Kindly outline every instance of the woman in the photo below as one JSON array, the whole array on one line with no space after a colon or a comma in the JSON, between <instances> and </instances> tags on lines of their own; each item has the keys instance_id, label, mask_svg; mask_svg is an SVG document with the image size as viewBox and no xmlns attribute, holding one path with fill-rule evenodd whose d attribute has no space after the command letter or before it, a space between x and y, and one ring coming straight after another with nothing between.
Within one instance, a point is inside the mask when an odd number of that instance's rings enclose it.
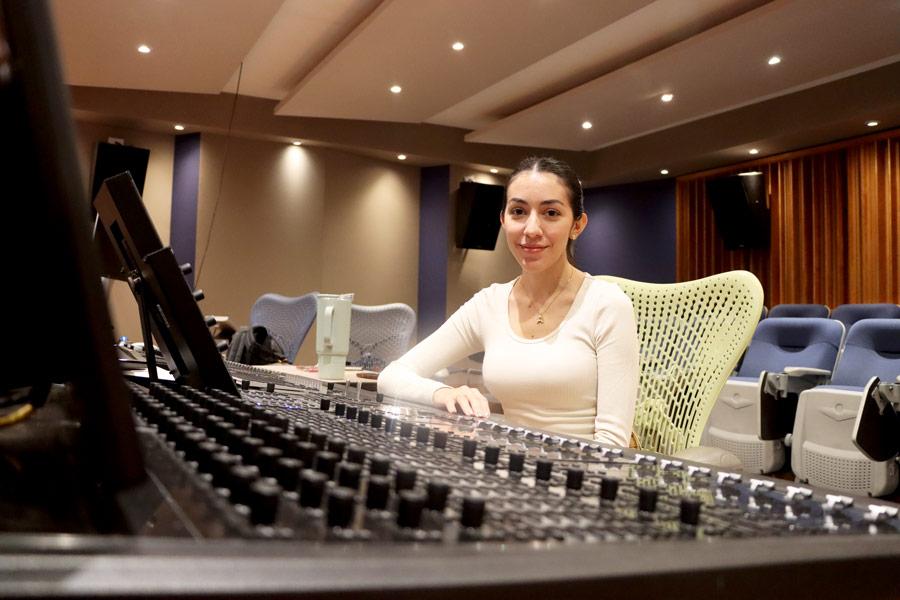
<instances>
[{"instance_id":1,"label":"woman","mask_svg":"<svg viewBox=\"0 0 900 600\"><path fill-rule=\"evenodd\" d=\"M632 304L624 293L614 284L592 278L574 266L573 244L587 224L580 180L567 164L552 158L530 158L521 162L510 177L506 189L506 203L499 216L510 250L523 271L514 281L484 288L458 310L442 327L384 370L379 378L378 387L384 394L483 418L489 415L488 401L479 391L465 386L453 387L425 378L469 355L484 351L483 375L486 388L503 406L506 422L627 447L632 427L638 375L638 344Z\"/></svg>"}]
</instances>

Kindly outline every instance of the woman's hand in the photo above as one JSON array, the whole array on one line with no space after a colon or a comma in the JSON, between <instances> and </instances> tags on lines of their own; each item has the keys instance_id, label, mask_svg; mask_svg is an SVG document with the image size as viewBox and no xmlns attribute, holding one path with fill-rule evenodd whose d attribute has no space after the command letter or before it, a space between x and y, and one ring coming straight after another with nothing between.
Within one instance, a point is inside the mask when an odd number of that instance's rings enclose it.
<instances>
[{"instance_id":1,"label":"woman's hand","mask_svg":"<svg viewBox=\"0 0 900 600\"><path fill-rule=\"evenodd\" d=\"M436 407L440 407L445 409L452 414L457 414L457 406L465 416L474 416L482 418L487 418L490 414L490 410L488 400L476 389L464 386L453 388L447 387L438 389L433 396L433 402Z\"/></svg>"}]
</instances>

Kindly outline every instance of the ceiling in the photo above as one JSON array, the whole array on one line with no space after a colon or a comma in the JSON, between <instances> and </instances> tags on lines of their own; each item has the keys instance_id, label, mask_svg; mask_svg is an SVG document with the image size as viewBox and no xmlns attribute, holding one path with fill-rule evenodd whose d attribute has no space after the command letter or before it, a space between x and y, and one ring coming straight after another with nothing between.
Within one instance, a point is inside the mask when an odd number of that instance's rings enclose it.
<instances>
[{"instance_id":1,"label":"ceiling","mask_svg":"<svg viewBox=\"0 0 900 600\"><path fill-rule=\"evenodd\" d=\"M577 163L587 184L601 185L670 176L747 160L752 147L765 156L900 126L900 0L127 0L52 0L63 65L76 108L95 118L116 117L142 89L152 95L154 107L130 116L144 126L166 127L183 117L185 101L199 106L237 92L244 106L265 114L267 136L299 139L392 159L403 151L415 165L456 163L510 168L516 156L551 150ZM224 125L201 110L187 128L221 131ZM248 121L230 119L236 135L255 135ZM152 47L148 55L135 51L141 43ZM767 64L772 55L782 59L778 65ZM664 93L674 94L670 102L660 101ZM450 49L454 42L463 42L463 50Z\"/></svg>"}]
</instances>

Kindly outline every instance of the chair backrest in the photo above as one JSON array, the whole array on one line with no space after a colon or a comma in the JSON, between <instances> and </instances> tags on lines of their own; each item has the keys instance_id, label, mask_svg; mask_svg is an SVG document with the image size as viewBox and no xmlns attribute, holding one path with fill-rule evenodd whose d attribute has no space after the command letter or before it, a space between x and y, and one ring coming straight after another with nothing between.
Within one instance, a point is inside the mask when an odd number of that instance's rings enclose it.
<instances>
[{"instance_id":1,"label":"chair backrest","mask_svg":"<svg viewBox=\"0 0 900 600\"><path fill-rule=\"evenodd\" d=\"M900 318L900 305L885 303L863 303L861 304L843 304L835 308L831 315L831 319L841 321L848 330L854 324L859 320L871 318Z\"/></svg>"},{"instance_id":2,"label":"chair backrest","mask_svg":"<svg viewBox=\"0 0 900 600\"><path fill-rule=\"evenodd\" d=\"M762 371L779 372L790 366L819 368L833 371L844 336L844 327L840 322L822 318L781 318L775 317L760 321L753 335L738 373L738 377L758 377Z\"/></svg>"},{"instance_id":3,"label":"chair backrest","mask_svg":"<svg viewBox=\"0 0 900 600\"><path fill-rule=\"evenodd\" d=\"M831 381L832 385L864 387L872 376L876 376L885 381L893 382L900 373L900 319L865 319L859 321L850 327L838 364Z\"/></svg>"},{"instance_id":4,"label":"chair backrest","mask_svg":"<svg viewBox=\"0 0 900 600\"><path fill-rule=\"evenodd\" d=\"M634 428L644 448L671 455L687 447L698 445L704 426L715 401L741 354L747 346L760 317L763 304L763 290L757 278L747 271L732 271L697 280L673 284L652 284L605 276L599 278L617 283L631 299L635 312L640 348L640 376Z\"/></svg>"},{"instance_id":5,"label":"chair backrest","mask_svg":"<svg viewBox=\"0 0 900 600\"><path fill-rule=\"evenodd\" d=\"M262 295L253 305L250 312L250 327L261 325L279 342L284 350L287 362L293 362L316 317L318 292L312 292L299 297L288 297L272 293Z\"/></svg>"},{"instance_id":6,"label":"chair backrest","mask_svg":"<svg viewBox=\"0 0 900 600\"><path fill-rule=\"evenodd\" d=\"M821 304L780 304L772 307L768 313L768 318L802 317L813 318L829 318L831 310L827 305Z\"/></svg>"},{"instance_id":7,"label":"chair backrest","mask_svg":"<svg viewBox=\"0 0 900 600\"><path fill-rule=\"evenodd\" d=\"M409 349L410 343L416 324L416 315L412 308L402 302L373 306L351 305L350 347L347 359L351 365L371 370L379 370L402 355Z\"/></svg>"}]
</instances>

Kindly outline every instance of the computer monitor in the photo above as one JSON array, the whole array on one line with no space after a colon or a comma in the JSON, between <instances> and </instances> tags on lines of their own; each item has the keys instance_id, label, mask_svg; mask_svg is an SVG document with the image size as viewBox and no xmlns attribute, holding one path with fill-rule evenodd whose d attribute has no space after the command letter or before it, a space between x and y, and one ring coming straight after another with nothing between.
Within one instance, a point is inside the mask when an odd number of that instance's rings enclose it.
<instances>
[{"instance_id":1,"label":"computer monitor","mask_svg":"<svg viewBox=\"0 0 900 600\"><path fill-rule=\"evenodd\" d=\"M150 332L163 353L170 371L178 382L199 389L214 388L239 396L233 379L228 372L198 305L171 248L162 244L130 174L126 172L107 179L102 184L93 204L106 237L118 259L121 273L128 279L141 313L145 345L151 345ZM98 231L97 238L102 238L102 233Z\"/></svg>"},{"instance_id":2,"label":"computer monitor","mask_svg":"<svg viewBox=\"0 0 900 600\"><path fill-rule=\"evenodd\" d=\"M37 436L57 451L65 451L78 464L78 474L97 489L114 492L144 481L145 473L130 409L129 393L117 362L111 322L103 294L96 252L90 242L90 210L79 166L67 88L63 83L49 9L45 1L0 0L0 156L0 178L4 191L3 233L0 237L0 279L4 282L6 310L0 356L0 394L7 398L17 390L32 390L36 410L23 423L0 428L0 454L25 456L38 452ZM41 402L52 396L61 398L59 403L39 408ZM47 473L44 478L67 475Z\"/></svg>"}]
</instances>

